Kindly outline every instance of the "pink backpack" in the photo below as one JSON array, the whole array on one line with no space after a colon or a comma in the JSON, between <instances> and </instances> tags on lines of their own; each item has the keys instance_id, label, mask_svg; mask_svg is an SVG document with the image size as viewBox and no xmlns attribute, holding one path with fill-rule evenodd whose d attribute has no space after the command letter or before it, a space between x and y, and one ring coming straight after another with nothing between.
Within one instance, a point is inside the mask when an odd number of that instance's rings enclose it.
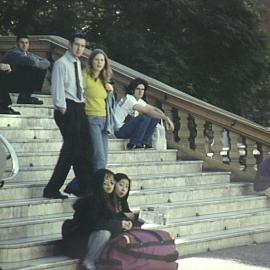
<instances>
[{"instance_id":1,"label":"pink backpack","mask_svg":"<svg viewBox=\"0 0 270 270\"><path fill-rule=\"evenodd\" d=\"M165 231L161 231L157 230L153 231L147 230L141 230L132 230L121 234L109 241L105 247L96 265L97 270L178 270L178 265L175 261L177 260L178 256L174 242L169 233Z\"/></svg>"}]
</instances>

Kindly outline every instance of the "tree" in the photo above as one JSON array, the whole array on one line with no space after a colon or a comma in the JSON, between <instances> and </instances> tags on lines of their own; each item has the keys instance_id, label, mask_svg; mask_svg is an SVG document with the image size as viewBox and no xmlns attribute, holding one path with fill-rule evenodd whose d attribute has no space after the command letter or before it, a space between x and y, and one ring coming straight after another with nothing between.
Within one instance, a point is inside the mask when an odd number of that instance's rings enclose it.
<instances>
[{"instance_id":1,"label":"tree","mask_svg":"<svg viewBox=\"0 0 270 270\"><path fill-rule=\"evenodd\" d=\"M90 0L86 1L36 0L4 1L0 5L1 34L18 33L24 29L28 32L34 34L53 34L68 37L69 33L77 29L85 31L92 47L99 47L104 48L112 59L133 68L190 94L236 113L241 113L239 104L243 95L247 95L269 76L268 42L261 28L261 22L263 11L256 0L155 0L142 1Z\"/></svg>"}]
</instances>

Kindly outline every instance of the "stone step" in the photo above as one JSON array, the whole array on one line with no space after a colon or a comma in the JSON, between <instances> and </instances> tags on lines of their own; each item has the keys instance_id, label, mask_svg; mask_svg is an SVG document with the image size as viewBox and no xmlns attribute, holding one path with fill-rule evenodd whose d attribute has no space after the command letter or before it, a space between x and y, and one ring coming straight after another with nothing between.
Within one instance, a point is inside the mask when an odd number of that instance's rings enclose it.
<instances>
[{"instance_id":1,"label":"stone step","mask_svg":"<svg viewBox=\"0 0 270 270\"><path fill-rule=\"evenodd\" d=\"M202 217L192 217L179 219L172 224L163 225L153 224L144 224L142 228L149 229L154 229L165 230L169 232L176 238L192 235L196 232L196 234L210 232L228 230L248 226L253 226L269 222L270 214L270 209L266 208L256 209L223 213L219 214L206 215ZM61 233L61 227L65 219L72 217L72 213L63 214L50 215L12 219L0 220L0 240L16 239L37 236Z\"/></svg>"},{"instance_id":2,"label":"stone step","mask_svg":"<svg viewBox=\"0 0 270 270\"><path fill-rule=\"evenodd\" d=\"M114 172L119 172L128 174L129 176L136 175L150 175L154 172L156 172L158 167L158 172L161 174L169 173L170 174L176 174L200 172L202 171L202 161L181 161L169 162L165 161L161 162L151 162L147 161L147 162L126 163L126 164L117 163L113 164L108 164L108 168ZM36 166L34 167L21 167L19 172L15 179L16 180L25 181L33 181L37 179L42 181L46 181L50 178L54 168L54 166ZM72 169L69 173L73 174Z\"/></svg>"},{"instance_id":3,"label":"stone step","mask_svg":"<svg viewBox=\"0 0 270 270\"><path fill-rule=\"evenodd\" d=\"M71 198L63 200L59 199L55 199L35 198L36 199L20 200L4 201L0 201L0 213L1 219L9 219L16 218L31 217L48 215L53 214L59 214L72 213L72 205L76 199L75 198Z\"/></svg>"},{"instance_id":4,"label":"stone step","mask_svg":"<svg viewBox=\"0 0 270 270\"><path fill-rule=\"evenodd\" d=\"M3 269L4 270L48 270L46 269L53 270L78 270L79 264L78 260L77 259L73 259L63 256L54 256L50 257L47 257L39 259L24 261L20 262L2 263L1 265Z\"/></svg>"},{"instance_id":5,"label":"stone step","mask_svg":"<svg viewBox=\"0 0 270 270\"><path fill-rule=\"evenodd\" d=\"M195 200L188 203L179 201L175 203L166 203L167 198L171 195L172 191L168 189L168 192L153 192L143 193L140 197L137 195L130 195L130 206L134 209L139 209L140 207L149 206L149 198L151 198L151 206L156 205L152 202L157 202L159 212L163 211L165 213L168 224L174 222L177 218L184 217L201 216L209 214L206 209L209 208L215 208L210 204L214 204L217 208L210 213L220 213L229 211L238 211L248 209L253 209L266 207L267 201L264 197L248 196L250 197L238 196L225 197L221 200L212 198L212 200ZM75 198L66 199L65 201L55 199L35 198L34 199L20 200L0 201L0 215L2 219L17 218L37 216L41 216L47 214L69 213L72 212L71 204L74 202ZM160 197L165 198L163 203L159 201ZM249 197L253 198L252 203ZM183 193L183 189L178 191ZM177 191L172 194L177 194ZM250 208L247 207L250 203ZM179 199L182 199L177 195ZM257 203L257 207L255 203Z\"/></svg>"},{"instance_id":6,"label":"stone step","mask_svg":"<svg viewBox=\"0 0 270 270\"><path fill-rule=\"evenodd\" d=\"M32 96L42 100L43 101L43 105L47 105L52 106L52 96L50 95L37 94L33 94ZM13 105L13 106L17 106L17 103L16 105L18 94L16 93L11 93L10 95ZM27 104L23 104L21 105L25 105Z\"/></svg>"},{"instance_id":7,"label":"stone step","mask_svg":"<svg viewBox=\"0 0 270 270\"><path fill-rule=\"evenodd\" d=\"M48 116L44 117L36 115L37 116L33 116L13 115L1 115L0 128L5 127L23 128L26 127L32 128L33 127L43 127L46 129L56 128L57 127L55 121L54 121L52 116Z\"/></svg>"},{"instance_id":8,"label":"stone step","mask_svg":"<svg viewBox=\"0 0 270 270\"><path fill-rule=\"evenodd\" d=\"M144 161L176 161L176 150L148 150L124 151L110 151L108 155L108 162L126 163ZM26 167L45 166L54 166L58 160L59 152L55 151L50 152L26 153L17 153L18 157L20 166Z\"/></svg>"},{"instance_id":9,"label":"stone step","mask_svg":"<svg viewBox=\"0 0 270 270\"><path fill-rule=\"evenodd\" d=\"M72 218L72 213L66 214L56 214L40 216L28 217L21 218L3 219L0 220L0 240L11 240L23 238L27 238L31 237L61 233L61 228L65 219Z\"/></svg>"},{"instance_id":10,"label":"stone step","mask_svg":"<svg viewBox=\"0 0 270 270\"><path fill-rule=\"evenodd\" d=\"M270 223L265 223L267 224L262 224L253 226L236 228L236 229L227 230L220 232L214 232L202 234L197 234L180 238L175 240L176 245L179 252L180 256L184 256L199 253L223 249L231 247L235 247L260 243L270 242Z\"/></svg>"},{"instance_id":11,"label":"stone step","mask_svg":"<svg viewBox=\"0 0 270 270\"><path fill-rule=\"evenodd\" d=\"M200 186L216 184L228 184L230 181L230 174L226 173L212 172L208 173L202 172L204 173L200 173L176 174L170 174L142 176L132 176L132 190L144 190L151 189L154 187L158 187L162 188L171 187L196 186ZM32 198L36 198L41 196L44 186L46 185L49 178L47 178L45 182L35 178L35 181L30 181L18 179L18 181L13 181L7 182L1 190L1 200L25 199ZM67 184L73 177L73 173L71 171L69 178L66 181Z\"/></svg>"},{"instance_id":12,"label":"stone step","mask_svg":"<svg viewBox=\"0 0 270 270\"><path fill-rule=\"evenodd\" d=\"M174 223L165 225L151 224L145 224L142 226L146 229L152 229L165 230L169 232L172 236L176 238L188 236L198 234L229 230L244 227L255 226L261 224L265 224L269 222L270 218L270 208L259 208L261 209L256 209L237 211L222 213L214 214L210 214L203 216L182 218L174 221Z\"/></svg>"},{"instance_id":13,"label":"stone step","mask_svg":"<svg viewBox=\"0 0 270 270\"><path fill-rule=\"evenodd\" d=\"M158 214L161 217L163 217L167 224L173 223L180 218L189 217L202 216L207 215L210 213L214 214L221 213L251 209L264 208L268 207L268 199L264 196L258 196L250 195L246 196L224 197L220 199L213 199L215 198L205 200L204 199L186 202L181 202L162 204L152 204L146 205L143 207L152 210L140 214L146 219L149 220L153 220Z\"/></svg>"},{"instance_id":14,"label":"stone step","mask_svg":"<svg viewBox=\"0 0 270 270\"><path fill-rule=\"evenodd\" d=\"M213 232L209 233L197 234L176 239L175 242L180 255L180 256L184 256L196 253L205 252L212 250L216 250L225 248L270 241L270 223L253 226L237 228L229 230ZM60 255L59 246L59 240L61 239L61 235L57 234L53 234L49 236L42 236L18 239L6 241L0 241L0 260L1 264L7 262L16 262L41 258L48 257L55 255Z\"/></svg>"},{"instance_id":15,"label":"stone step","mask_svg":"<svg viewBox=\"0 0 270 270\"><path fill-rule=\"evenodd\" d=\"M61 134L58 128L57 127L49 129L45 129L44 127L38 127L26 128L28 127L21 128L5 127L1 127L0 129L0 133L4 136L10 141L18 140L25 141L33 139L62 139Z\"/></svg>"},{"instance_id":16,"label":"stone step","mask_svg":"<svg viewBox=\"0 0 270 270\"><path fill-rule=\"evenodd\" d=\"M11 240L6 240L0 241L0 263L9 262L17 262L35 259L42 258L48 256L60 255L59 241L61 238L59 234L55 235L31 237Z\"/></svg>"},{"instance_id":17,"label":"stone step","mask_svg":"<svg viewBox=\"0 0 270 270\"><path fill-rule=\"evenodd\" d=\"M20 104L15 104L12 106L15 110L20 112L22 116L36 116L36 115L45 117L48 116L52 117L53 115L53 110L54 112L53 106L49 105L38 105Z\"/></svg>"},{"instance_id":18,"label":"stone step","mask_svg":"<svg viewBox=\"0 0 270 270\"><path fill-rule=\"evenodd\" d=\"M147 205L151 203L153 204L157 203L161 206L167 203L174 203L194 201L205 199L216 199L234 197L239 196L245 194L249 194L253 193L253 184L248 183L246 184L241 183L239 184L234 184L218 185L214 184L210 186L206 186L180 187L158 188L154 189L144 190L130 191L129 202L130 207L142 206Z\"/></svg>"},{"instance_id":19,"label":"stone step","mask_svg":"<svg viewBox=\"0 0 270 270\"><path fill-rule=\"evenodd\" d=\"M62 144L62 140L60 139L31 139L27 140L16 140L10 141L10 142L17 154L22 153L30 153L35 152L39 153L55 151L60 151Z\"/></svg>"},{"instance_id":20,"label":"stone step","mask_svg":"<svg viewBox=\"0 0 270 270\"><path fill-rule=\"evenodd\" d=\"M18 139L14 139L10 141L11 145L13 146L16 153L23 153L27 152L34 153L40 153L56 151L60 151L62 144L62 140L63 139L60 138L56 139L30 139L26 140ZM119 150L124 150L125 146L126 140L122 139L112 139L110 140L109 141L109 150L111 151L116 150L121 151ZM139 150L134 150L134 152L136 151L137 152Z\"/></svg>"}]
</instances>

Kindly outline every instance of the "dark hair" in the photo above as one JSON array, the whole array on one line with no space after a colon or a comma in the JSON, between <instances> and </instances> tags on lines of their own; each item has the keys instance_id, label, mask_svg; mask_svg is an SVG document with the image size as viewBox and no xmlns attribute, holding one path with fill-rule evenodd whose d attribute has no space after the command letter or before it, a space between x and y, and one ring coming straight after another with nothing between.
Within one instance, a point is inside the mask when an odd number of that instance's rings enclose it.
<instances>
[{"instance_id":1,"label":"dark hair","mask_svg":"<svg viewBox=\"0 0 270 270\"><path fill-rule=\"evenodd\" d=\"M28 35L24 34L19 34L18 36L17 34L16 41L16 42L20 42L18 41L23 38L28 39L29 39Z\"/></svg>"},{"instance_id":2,"label":"dark hair","mask_svg":"<svg viewBox=\"0 0 270 270\"><path fill-rule=\"evenodd\" d=\"M103 196L104 193L105 195L105 192L103 188L103 185L106 174L111 174L113 177L115 174L113 172L107 169L101 169L97 170L93 177L92 185L92 189L95 194Z\"/></svg>"},{"instance_id":3,"label":"dark hair","mask_svg":"<svg viewBox=\"0 0 270 270\"><path fill-rule=\"evenodd\" d=\"M126 196L123 197L122 200L127 200L128 198L131 187L131 180L126 174L122 173L116 173L114 176L114 178L116 183L122 180L123 179L127 179L129 182L129 188L127 193Z\"/></svg>"},{"instance_id":4,"label":"dark hair","mask_svg":"<svg viewBox=\"0 0 270 270\"><path fill-rule=\"evenodd\" d=\"M135 90L139 84L143 84L145 88L145 93L148 87L148 83L145 80L140 78L135 78L137 79L132 80L128 86L127 89L127 93L131 95L134 95Z\"/></svg>"},{"instance_id":5,"label":"dark hair","mask_svg":"<svg viewBox=\"0 0 270 270\"><path fill-rule=\"evenodd\" d=\"M103 186L104 181L106 174L110 174L114 176L114 174L112 171L105 169L100 169L98 170L97 170L93 177L92 182L92 189L90 193L84 197L79 198L74 204L73 207L76 210L86 203L86 204L90 204L93 202L92 199L95 198L99 201L99 206L112 212L115 212L115 210L113 202L113 194L108 194L104 191Z\"/></svg>"},{"instance_id":6,"label":"dark hair","mask_svg":"<svg viewBox=\"0 0 270 270\"><path fill-rule=\"evenodd\" d=\"M71 35L68 40L69 40L69 41L71 44L74 43L75 39L77 38L82 39L86 39L86 35L82 32L76 32L72 34Z\"/></svg>"}]
</instances>

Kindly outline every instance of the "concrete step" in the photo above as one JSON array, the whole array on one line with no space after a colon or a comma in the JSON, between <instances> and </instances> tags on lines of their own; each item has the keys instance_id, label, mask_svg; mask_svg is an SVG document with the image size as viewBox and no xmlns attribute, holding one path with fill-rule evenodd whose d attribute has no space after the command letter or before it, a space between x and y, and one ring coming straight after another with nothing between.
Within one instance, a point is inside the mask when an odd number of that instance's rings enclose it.
<instances>
[{"instance_id":1,"label":"concrete step","mask_svg":"<svg viewBox=\"0 0 270 270\"><path fill-rule=\"evenodd\" d=\"M162 188L173 187L196 186L202 186L216 184L228 184L230 181L230 173L218 173L214 172L208 173L202 172L204 173L200 173L176 174L170 174L142 176L132 176L132 190L144 190L151 189L154 187L158 187ZM37 198L41 196L44 187L47 183L49 178L43 181L38 178L33 181L30 181L18 179L18 181L13 181L7 182L1 190L1 200L25 199L32 198ZM67 184L71 180L73 176L72 170L66 182Z\"/></svg>"},{"instance_id":2,"label":"concrete step","mask_svg":"<svg viewBox=\"0 0 270 270\"><path fill-rule=\"evenodd\" d=\"M4 136L10 141L18 140L25 141L33 139L57 139L61 140L62 139L61 134L58 128L57 127L49 129L45 129L44 127L38 127L26 128L28 127L21 128L5 127L1 127L0 129L0 133Z\"/></svg>"},{"instance_id":3,"label":"concrete step","mask_svg":"<svg viewBox=\"0 0 270 270\"><path fill-rule=\"evenodd\" d=\"M135 207L139 205L142 206L147 205L151 203L155 204L156 203L160 205L168 203L174 203L194 201L205 199L216 199L234 197L239 196L245 194L249 194L253 193L253 185L248 183L246 184L241 183L239 184L232 184L220 185L214 184L210 186L177 187L157 188L155 189L131 191L129 198L129 205Z\"/></svg>"},{"instance_id":4,"label":"concrete step","mask_svg":"<svg viewBox=\"0 0 270 270\"><path fill-rule=\"evenodd\" d=\"M36 115L37 116L33 116L13 115L1 115L0 128L3 127L10 127L19 128L30 127L28 128L37 127L43 127L46 129L56 128L57 127L55 121L54 121L52 116L48 116L44 117Z\"/></svg>"},{"instance_id":5,"label":"concrete step","mask_svg":"<svg viewBox=\"0 0 270 270\"><path fill-rule=\"evenodd\" d=\"M73 213L72 205L76 199L75 198L71 198L63 200L59 199L55 199L35 198L36 199L20 200L4 201L0 201L0 213L1 219L9 219L16 218L31 217L48 215L53 214L58 214Z\"/></svg>"},{"instance_id":6,"label":"concrete step","mask_svg":"<svg viewBox=\"0 0 270 270\"><path fill-rule=\"evenodd\" d=\"M269 223L270 217L270 208L259 208L261 209L256 209L228 212L224 213L210 214L203 216L182 218L174 221L174 223L165 225L151 224L145 224L142 226L146 229L152 229L165 230L169 232L172 236L176 238L188 236L196 234L209 233L211 232L224 231L244 227L256 226L256 225Z\"/></svg>"},{"instance_id":7,"label":"concrete step","mask_svg":"<svg viewBox=\"0 0 270 270\"><path fill-rule=\"evenodd\" d=\"M22 139L14 139L10 140L10 142L18 154L27 152L28 153L40 153L56 151L60 151L62 145L62 141L61 136L60 138L54 139L30 139L26 140ZM126 140L122 139L111 139L109 142L109 150L112 151L117 151L124 150L125 146ZM137 150L133 152L141 151L142 150Z\"/></svg>"},{"instance_id":8,"label":"concrete step","mask_svg":"<svg viewBox=\"0 0 270 270\"><path fill-rule=\"evenodd\" d=\"M216 184L226 184L230 183L230 173L226 172L194 172L190 173L181 173L171 174L167 173L150 176L132 176L132 189L146 189L156 187L164 188L173 186L177 187L184 186L196 186Z\"/></svg>"},{"instance_id":9,"label":"concrete step","mask_svg":"<svg viewBox=\"0 0 270 270\"><path fill-rule=\"evenodd\" d=\"M59 137L59 139L39 139L19 140L14 140L10 141L10 142L17 154L22 153L34 153L41 153L55 151L60 151L62 145L62 141Z\"/></svg>"},{"instance_id":10,"label":"concrete step","mask_svg":"<svg viewBox=\"0 0 270 270\"><path fill-rule=\"evenodd\" d=\"M251 209L264 208L268 207L269 203L266 197L262 196L249 195L247 196L224 197L220 199L213 199L215 198L204 200L197 200L186 202L179 202L163 204L150 204L143 207L152 210L142 213L142 218L149 220L153 220L157 215L164 218L167 224L173 223L180 218L189 217L202 216L207 215L210 213L214 214L221 213Z\"/></svg>"},{"instance_id":11,"label":"concrete step","mask_svg":"<svg viewBox=\"0 0 270 270\"><path fill-rule=\"evenodd\" d=\"M206 252L212 250L216 250L225 248L270 241L270 224L267 223L254 226L238 228L229 230L206 233L196 234L189 236L177 238L175 242L180 255L183 256L201 252ZM6 241L0 241L0 263L11 262L16 262L41 258L48 257L55 255L60 255L59 248L58 248L61 235L57 234L53 234L49 236L42 236L18 239Z\"/></svg>"},{"instance_id":12,"label":"concrete step","mask_svg":"<svg viewBox=\"0 0 270 270\"><path fill-rule=\"evenodd\" d=\"M158 167L158 172L161 174L169 173L170 174L177 174L181 175L183 173L188 173L201 172L202 168L202 161L181 161L169 162L165 161L161 162L151 162L147 161L147 162L128 163L124 164L118 163L112 164L108 164L108 168L114 172L119 172L128 174L129 176L138 175L150 175L154 172L156 172ZM21 181L33 181L38 179L42 181L46 181L50 178L54 168L54 166L37 166L33 167L21 167L19 172L15 179Z\"/></svg>"},{"instance_id":13,"label":"concrete step","mask_svg":"<svg viewBox=\"0 0 270 270\"><path fill-rule=\"evenodd\" d=\"M235 247L254 244L257 243L264 243L270 241L270 223L258 225L227 230L220 232L214 232L202 234L186 236L186 237L176 239L175 242L177 246L180 256L184 256L199 253L211 251L218 250L231 247Z\"/></svg>"},{"instance_id":14,"label":"concrete step","mask_svg":"<svg viewBox=\"0 0 270 270\"><path fill-rule=\"evenodd\" d=\"M52 105L38 105L20 104L15 104L12 106L15 110L20 112L22 116L35 116L37 115L47 117L45 116L49 116L52 117L54 109Z\"/></svg>"},{"instance_id":15,"label":"concrete step","mask_svg":"<svg viewBox=\"0 0 270 270\"><path fill-rule=\"evenodd\" d=\"M37 97L37 98L42 100L43 101L43 105L47 105L52 106L52 96L50 95L38 94L34 94L31 96ZM13 105L13 106L17 106L17 103L16 105L18 94L16 93L11 93L10 95ZM24 105L23 103L22 105Z\"/></svg>"},{"instance_id":16,"label":"concrete step","mask_svg":"<svg viewBox=\"0 0 270 270\"><path fill-rule=\"evenodd\" d=\"M108 162L126 163L144 161L176 161L176 150L140 150L138 151L110 151L108 155ZM42 152L34 153L36 152L28 153L17 153L18 157L20 166L26 167L43 166L54 166L58 159L59 155L59 151L54 151L50 152Z\"/></svg>"},{"instance_id":17,"label":"concrete step","mask_svg":"<svg viewBox=\"0 0 270 270\"><path fill-rule=\"evenodd\" d=\"M267 223L270 219L270 209L266 208L257 209L238 211L206 215L201 217L191 217L175 220L173 224L162 225L154 224L147 224L143 225L143 228L148 229L159 229L169 231L174 238L181 237L202 233L227 230L247 226L253 226ZM2 219L0 222L0 240L16 239L37 236L61 233L61 227L65 219L72 217L72 213L66 213L64 214L58 214L10 219Z\"/></svg>"},{"instance_id":18,"label":"concrete step","mask_svg":"<svg viewBox=\"0 0 270 270\"><path fill-rule=\"evenodd\" d=\"M0 220L0 240L11 240L38 236L54 234L58 233L59 235L61 232L61 228L65 219L72 218L72 213L66 214L56 214L40 216L28 217L21 218L3 219Z\"/></svg>"},{"instance_id":19,"label":"concrete step","mask_svg":"<svg viewBox=\"0 0 270 270\"><path fill-rule=\"evenodd\" d=\"M35 259L42 258L48 256L60 255L59 241L61 237L58 233L57 235L43 236L39 236L35 237L25 238L10 240L4 240L0 241L0 263L7 262L17 262Z\"/></svg>"},{"instance_id":20,"label":"concrete step","mask_svg":"<svg viewBox=\"0 0 270 270\"><path fill-rule=\"evenodd\" d=\"M39 259L25 261L19 262L1 263L3 270L48 270L46 269L53 270L78 270L79 264L78 260L69 258L64 256L53 256L51 257L47 257Z\"/></svg>"}]
</instances>

